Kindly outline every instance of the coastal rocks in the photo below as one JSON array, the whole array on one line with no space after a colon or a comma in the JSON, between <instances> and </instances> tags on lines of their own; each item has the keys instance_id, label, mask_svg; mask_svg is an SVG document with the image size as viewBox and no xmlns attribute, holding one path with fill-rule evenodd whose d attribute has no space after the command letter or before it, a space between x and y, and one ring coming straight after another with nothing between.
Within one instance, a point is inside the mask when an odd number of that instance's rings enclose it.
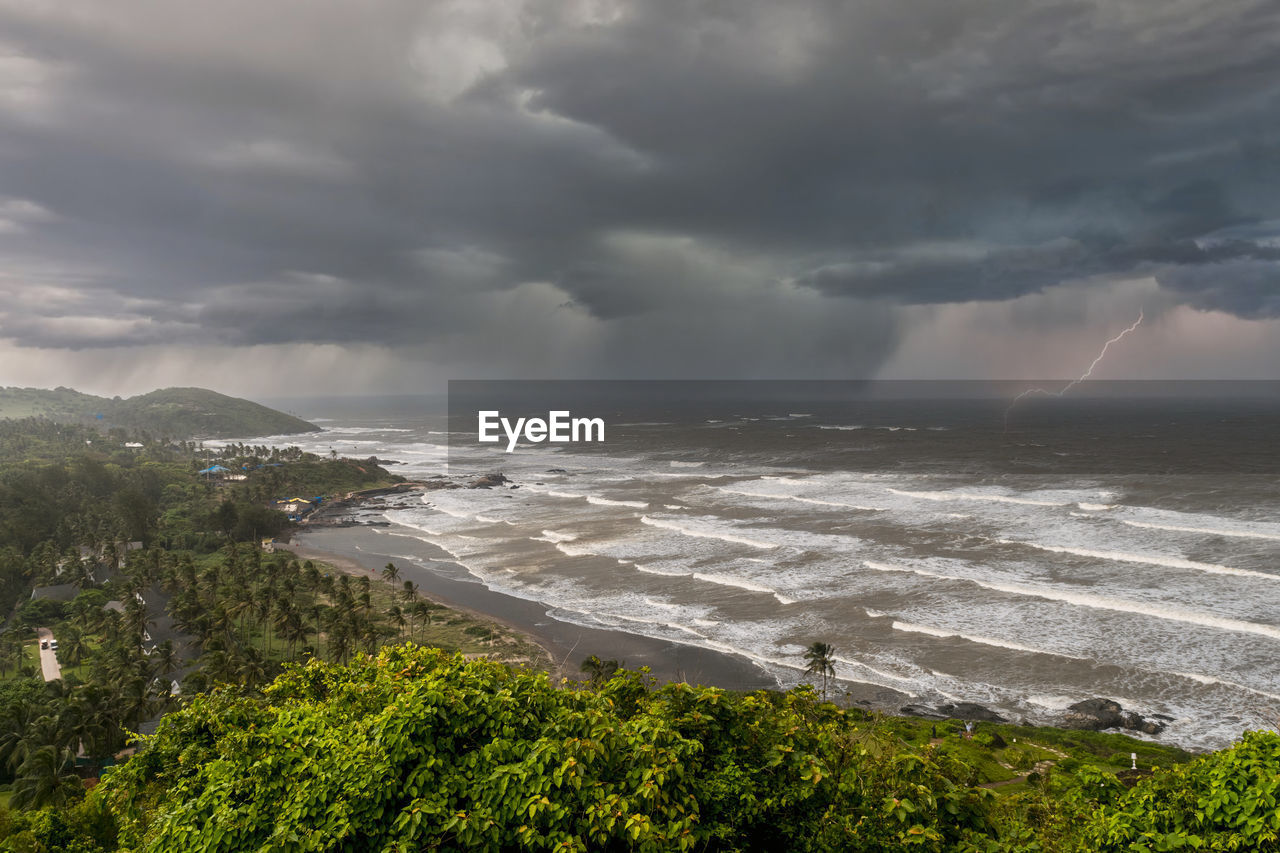
<instances>
[{"instance_id":1,"label":"coastal rocks","mask_svg":"<svg viewBox=\"0 0 1280 853\"><path fill-rule=\"evenodd\" d=\"M508 478L503 474L499 472L495 472L483 476L473 481L468 487L472 489L489 489L510 482Z\"/></svg>"},{"instance_id":2,"label":"coastal rocks","mask_svg":"<svg viewBox=\"0 0 1280 853\"><path fill-rule=\"evenodd\" d=\"M925 705L912 704L903 706L899 709L901 714L918 717L926 719L941 720L947 719L947 716Z\"/></svg>"},{"instance_id":3,"label":"coastal rocks","mask_svg":"<svg viewBox=\"0 0 1280 853\"><path fill-rule=\"evenodd\" d=\"M958 719L969 721L977 721L1002 723L1008 720L997 713L979 704L967 702L940 705L936 708L918 704L906 705L899 709L902 714L935 720Z\"/></svg>"},{"instance_id":4,"label":"coastal rocks","mask_svg":"<svg viewBox=\"0 0 1280 853\"><path fill-rule=\"evenodd\" d=\"M1098 731L1113 728L1120 728L1154 735L1164 731L1165 725L1153 719L1149 720L1134 712L1124 710L1121 705L1113 700L1098 698L1078 702L1068 707L1063 724L1067 728Z\"/></svg>"},{"instance_id":5,"label":"coastal rocks","mask_svg":"<svg viewBox=\"0 0 1280 853\"><path fill-rule=\"evenodd\" d=\"M1002 723L1008 720L995 712L979 704L968 702L960 702L953 704L946 704L938 707L938 711L950 718L977 721Z\"/></svg>"}]
</instances>

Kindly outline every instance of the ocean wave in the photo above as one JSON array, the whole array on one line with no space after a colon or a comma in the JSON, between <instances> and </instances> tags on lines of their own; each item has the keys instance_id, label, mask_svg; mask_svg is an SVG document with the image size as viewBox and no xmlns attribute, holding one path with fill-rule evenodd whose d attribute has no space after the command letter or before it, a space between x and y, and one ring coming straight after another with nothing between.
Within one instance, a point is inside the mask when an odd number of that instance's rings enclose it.
<instances>
[{"instance_id":1,"label":"ocean wave","mask_svg":"<svg viewBox=\"0 0 1280 853\"><path fill-rule=\"evenodd\" d=\"M573 541L579 538L577 534L560 532L552 530L542 530L540 537L529 537L535 541L542 541L552 543L556 543Z\"/></svg>"},{"instance_id":2,"label":"ocean wave","mask_svg":"<svg viewBox=\"0 0 1280 853\"><path fill-rule=\"evenodd\" d=\"M637 563L633 563L635 570L642 573L667 577L691 577L690 573L686 571L666 571Z\"/></svg>"},{"instance_id":3,"label":"ocean wave","mask_svg":"<svg viewBox=\"0 0 1280 853\"><path fill-rule=\"evenodd\" d=\"M713 487L720 491L730 494L775 500L786 500L815 505L846 509L852 509L861 511L878 512L885 511L885 508L839 502L793 495L756 492L725 487Z\"/></svg>"},{"instance_id":4,"label":"ocean wave","mask_svg":"<svg viewBox=\"0 0 1280 853\"><path fill-rule=\"evenodd\" d=\"M586 547L576 546L570 545L563 541L554 543L554 547L563 554L570 557L597 556L602 556Z\"/></svg>"},{"instance_id":5,"label":"ocean wave","mask_svg":"<svg viewBox=\"0 0 1280 853\"><path fill-rule=\"evenodd\" d=\"M863 565L877 571L909 573L941 580L970 583L979 587L1012 595L1039 598L1094 609L1142 615L1219 630L1258 635L1280 641L1280 627L1217 616L1209 614L1114 598L1094 594L1068 591L1044 586L982 580L930 571L914 567L897 566L871 561L864 561Z\"/></svg>"},{"instance_id":6,"label":"ocean wave","mask_svg":"<svg viewBox=\"0 0 1280 853\"><path fill-rule=\"evenodd\" d=\"M705 466L705 461L679 461L673 460L669 462L670 467L681 468L695 468Z\"/></svg>"},{"instance_id":7,"label":"ocean wave","mask_svg":"<svg viewBox=\"0 0 1280 853\"><path fill-rule=\"evenodd\" d=\"M590 612L583 615L599 619L614 619L632 623L664 627L683 632L704 640L709 639L700 632L679 623L626 615L610 612Z\"/></svg>"},{"instance_id":8,"label":"ocean wave","mask_svg":"<svg viewBox=\"0 0 1280 853\"><path fill-rule=\"evenodd\" d=\"M639 509L646 509L650 506L647 502L637 501L614 500L592 495L587 495L586 499L589 504L603 506L622 506Z\"/></svg>"},{"instance_id":9,"label":"ocean wave","mask_svg":"<svg viewBox=\"0 0 1280 853\"><path fill-rule=\"evenodd\" d=\"M1211 676L1189 672L1175 671L1171 674L1189 679L1208 686L1221 686L1241 690L1265 697L1272 700L1280 701L1280 694L1274 694L1231 681Z\"/></svg>"},{"instance_id":10,"label":"ocean wave","mask_svg":"<svg viewBox=\"0 0 1280 853\"><path fill-rule=\"evenodd\" d=\"M887 488L889 492L897 495L933 501L955 501L959 500L980 501L1048 507L1055 507L1066 506L1067 502L1058 502L1011 496L968 492L918 491L912 491L893 488Z\"/></svg>"},{"instance_id":11,"label":"ocean wave","mask_svg":"<svg viewBox=\"0 0 1280 853\"><path fill-rule=\"evenodd\" d=\"M437 504L429 504L430 508L434 511L454 518L469 520L476 520L472 514L462 512L444 507Z\"/></svg>"},{"instance_id":12,"label":"ocean wave","mask_svg":"<svg viewBox=\"0 0 1280 853\"><path fill-rule=\"evenodd\" d=\"M719 585L733 587L749 591L772 595L780 603L785 605L795 603L794 599L784 596L771 587L738 577L725 575L713 575L699 572L695 572L691 575L694 579Z\"/></svg>"},{"instance_id":13,"label":"ocean wave","mask_svg":"<svg viewBox=\"0 0 1280 853\"><path fill-rule=\"evenodd\" d=\"M993 638L977 636L940 628L898 621L894 621L891 626L895 630L912 633L918 633L940 638L950 639L955 638L978 644L1021 652L1069 658L1077 660L1087 660L1087 658L1032 647Z\"/></svg>"},{"instance_id":14,"label":"ocean wave","mask_svg":"<svg viewBox=\"0 0 1280 853\"><path fill-rule=\"evenodd\" d=\"M686 526L662 519L658 519L645 515L640 519L643 524L657 528L670 530L685 536L696 538L714 539L764 550L772 550L780 547L777 543L765 542L731 534Z\"/></svg>"},{"instance_id":15,"label":"ocean wave","mask_svg":"<svg viewBox=\"0 0 1280 853\"><path fill-rule=\"evenodd\" d=\"M1210 528L1156 523L1123 519L1122 523L1137 528L1162 530L1174 532L1182 532L1227 537L1253 538L1267 540L1280 541L1280 533L1276 533L1251 530L1223 528Z\"/></svg>"},{"instance_id":16,"label":"ocean wave","mask_svg":"<svg viewBox=\"0 0 1280 853\"><path fill-rule=\"evenodd\" d=\"M1280 581L1280 576L1257 571L1216 564L1205 563L1172 556L1143 554L1052 545L1020 540L997 539L1001 544L1020 545L1052 553L1064 553L1080 556L1120 562L1134 563L1197 571L1213 574L1253 577L1274 581Z\"/></svg>"},{"instance_id":17,"label":"ocean wave","mask_svg":"<svg viewBox=\"0 0 1280 853\"><path fill-rule=\"evenodd\" d=\"M832 661L868 671L879 677L903 684L909 684L913 686L921 686L918 679L902 676L873 667L863 661L846 658L836 655L832 655Z\"/></svg>"}]
</instances>

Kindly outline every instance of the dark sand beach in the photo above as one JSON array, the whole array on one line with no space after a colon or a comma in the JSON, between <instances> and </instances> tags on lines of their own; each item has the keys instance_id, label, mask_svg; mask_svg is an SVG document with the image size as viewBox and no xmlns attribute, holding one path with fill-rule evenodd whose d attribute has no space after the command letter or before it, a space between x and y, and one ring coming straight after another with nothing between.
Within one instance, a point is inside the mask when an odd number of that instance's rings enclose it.
<instances>
[{"instance_id":1,"label":"dark sand beach","mask_svg":"<svg viewBox=\"0 0 1280 853\"><path fill-rule=\"evenodd\" d=\"M413 581L424 596L446 606L505 625L529 637L548 652L554 662L556 674L577 677L581 661L590 655L622 661L629 670L647 666L659 682L679 681L734 690L776 689L779 685L772 676L747 658L626 632L579 626L549 617L550 605L492 591L476 580L465 580L465 570L453 563L424 556L411 563L401 552L406 546L365 526L311 526L296 534L289 547L301 558L324 561L353 574L377 575L387 562L395 562L403 579ZM875 685L841 683L841 701L892 710L911 700L906 695ZM448 574L418 565L423 562L451 569Z\"/></svg>"}]
</instances>

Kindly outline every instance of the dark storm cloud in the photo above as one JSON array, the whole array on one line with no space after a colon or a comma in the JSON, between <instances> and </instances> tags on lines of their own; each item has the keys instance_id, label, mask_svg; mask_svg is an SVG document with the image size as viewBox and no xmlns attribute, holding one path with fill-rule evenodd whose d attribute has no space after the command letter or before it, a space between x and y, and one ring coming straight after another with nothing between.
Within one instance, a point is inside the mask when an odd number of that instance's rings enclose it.
<instances>
[{"instance_id":1,"label":"dark storm cloud","mask_svg":"<svg viewBox=\"0 0 1280 853\"><path fill-rule=\"evenodd\" d=\"M1209 0L1176 4L933 0L842 3L555 2L216 3L197 9L164 2L0 2L0 248L11 284L0 283L0 335L30 346L314 342L412 344L459 335L501 334L500 358L523 367L550 332L605 342L606 362L718 351L743 364L754 354L800 369L828 355L871 366L893 347L893 325L878 305L1004 300L1080 278L1143 273L1188 305L1251 317L1276 316L1280 191L1280 11L1271 0ZM773 339L806 339L800 350L769 340L741 341L756 317L769 317ZM19 287L50 289L59 299L18 299Z\"/></svg>"}]
</instances>

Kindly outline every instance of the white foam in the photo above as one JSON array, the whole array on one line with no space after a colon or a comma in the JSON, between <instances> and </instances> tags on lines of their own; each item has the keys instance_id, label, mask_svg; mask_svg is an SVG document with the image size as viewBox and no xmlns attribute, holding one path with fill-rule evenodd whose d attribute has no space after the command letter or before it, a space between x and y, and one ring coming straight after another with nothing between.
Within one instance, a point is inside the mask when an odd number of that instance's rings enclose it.
<instances>
[{"instance_id":1,"label":"white foam","mask_svg":"<svg viewBox=\"0 0 1280 853\"><path fill-rule=\"evenodd\" d=\"M760 492L756 492L725 487L713 487L720 491L730 494L774 500L789 500L813 505L828 506L836 508L849 509L864 511L884 511L884 508L878 507L831 501L794 495Z\"/></svg>"},{"instance_id":2,"label":"white foam","mask_svg":"<svg viewBox=\"0 0 1280 853\"><path fill-rule=\"evenodd\" d=\"M695 528L662 519L656 519L646 515L641 517L641 522L650 526L673 531L682 535L694 538L700 538L715 539L735 544L739 544L764 550L770 550L781 547L775 543L761 541L726 533Z\"/></svg>"},{"instance_id":3,"label":"white foam","mask_svg":"<svg viewBox=\"0 0 1280 853\"><path fill-rule=\"evenodd\" d=\"M565 499L585 499L588 497L583 494L563 492L548 489L544 492L547 496Z\"/></svg>"},{"instance_id":4,"label":"white foam","mask_svg":"<svg viewBox=\"0 0 1280 853\"><path fill-rule=\"evenodd\" d=\"M905 632L918 633L940 638L950 639L955 638L978 644L1007 649L1014 651L1071 658L1078 660L1086 660L1086 658L1050 651L992 638L971 635L959 632L906 622L895 621L891 624L893 629Z\"/></svg>"},{"instance_id":5,"label":"white foam","mask_svg":"<svg viewBox=\"0 0 1280 853\"><path fill-rule=\"evenodd\" d=\"M474 520L474 516L470 513L466 513L444 507L437 504L432 504L431 507L435 511L454 518L469 520Z\"/></svg>"},{"instance_id":6,"label":"white foam","mask_svg":"<svg viewBox=\"0 0 1280 853\"><path fill-rule=\"evenodd\" d=\"M997 539L1002 544L1022 545L1047 552L1072 554L1078 556L1122 562L1127 562L1198 571L1206 573L1260 578L1273 581L1280 581L1280 576L1257 571L1195 561L1179 557L1068 547L1017 540Z\"/></svg>"},{"instance_id":7,"label":"white foam","mask_svg":"<svg viewBox=\"0 0 1280 853\"><path fill-rule=\"evenodd\" d=\"M1137 528L1152 529L1228 537L1254 538L1267 540L1280 541L1280 533L1273 533L1254 530L1223 528L1213 528L1177 525L1163 524L1130 520L1122 520L1124 524Z\"/></svg>"},{"instance_id":8,"label":"white foam","mask_svg":"<svg viewBox=\"0 0 1280 853\"><path fill-rule=\"evenodd\" d=\"M1245 691L1259 695L1273 700L1280 701L1280 695L1267 692L1231 681L1196 673L1176 671L1172 674L1192 680L1205 685L1216 686L1222 686Z\"/></svg>"},{"instance_id":9,"label":"white foam","mask_svg":"<svg viewBox=\"0 0 1280 853\"><path fill-rule=\"evenodd\" d=\"M674 571L666 571L637 563L634 563L634 567L638 572L667 577L690 577L690 572Z\"/></svg>"},{"instance_id":10,"label":"white foam","mask_svg":"<svg viewBox=\"0 0 1280 853\"><path fill-rule=\"evenodd\" d=\"M1072 696L1032 694L1025 697L1028 702L1050 710L1063 711L1080 699Z\"/></svg>"},{"instance_id":11,"label":"white foam","mask_svg":"<svg viewBox=\"0 0 1280 853\"><path fill-rule=\"evenodd\" d=\"M705 582L738 588L750 591L773 595L783 605L795 603L795 600L782 595L773 588L741 578L727 575L712 575L696 572L691 577Z\"/></svg>"},{"instance_id":12,"label":"white foam","mask_svg":"<svg viewBox=\"0 0 1280 853\"><path fill-rule=\"evenodd\" d=\"M560 532L552 530L543 530L541 537L530 537L535 541L542 541L554 543L574 541L578 538L578 534Z\"/></svg>"},{"instance_id":13,"label":"white foam","mask_svg":"<svg viewBox=\"0 0 1280 853\"><path fill-rule=\"evenodd\" d=\"M555 543L554 547L563 554L571 557L594 556L601 556L588 548L570 545L563 541Z\"/></svg>"},{"instance_id":14,"label":"white foam","mask_svg":"<svg viewBox=\"0 0 1280 853\"><path fill-rule=\"evenodd\" d=\"M1098 512L1107 511L1113 509L1115 505L1107 504L1100 504L1084 502L1077 502L1077 505L1080 509L1091 512Z\"/></svg>"},{"instance_id":15,"label":"white foam","mask_svg":"<svg viewBox=\"0 0 1280 853\"><path fill-rule=\"evenodd\" d=\"M915 686L919 684L918 680L912 678L899 675L875 668L862 661L849 659L834 655L832 655L832 661L866 670L882 678L888 679L899 683L908 684Z\"/></svg>"},{"instance_id":16,"label":"white foam","mask_svg":"<svg viewBox=\"0 0 1280 853\"><path fill-rule=\"evenodd\" d=\"M994 494L952 491L948 492L938 491L912 491L888 488L888 492L899 495L933 501L955 501L959 500L992 502L1049 507L1056 507L1068 505L1063 502L1050 501Z\"/></svg>"},{"instance_id":17,"label":"white foam","mask_svg":"<svg viewBox=\"0 0 1280 853\"><path fill-rule=\"evenodd\" d=\"M936 579L970 583L980 587L1013 595L1041 598L1088 608L1143 615L1166 620L1198 625L1212 629L1251 634L1280 640L1280 627L1221 617L1209 614L1090 594L1016 583L984 581L911 567L896 566L864 560L864 566L878 571L911 573Z\"/></svg>"},{"instance_id":18,"label":"white foam","mask_svg":"<svg viewBox=\"0 0 1280 853\"><path fill-rule=\"evenodd\" d=\"M646 509L650 506L647 502L637 501L614 500L592 495L587 495L586 497L588 504L603 506L621 506L639 509Z\"/></svg>"},{"instance_id":19,"label":"white foam","mask_svg":"<svg viewBox=\"0 0 1280 853\"><path fill-rule=\"evenodd\" d=\"M702 467L706 463L703 461L673 461L668 462L670 466L676 468L693 468Z\"/></svg>"}]
</instances>

